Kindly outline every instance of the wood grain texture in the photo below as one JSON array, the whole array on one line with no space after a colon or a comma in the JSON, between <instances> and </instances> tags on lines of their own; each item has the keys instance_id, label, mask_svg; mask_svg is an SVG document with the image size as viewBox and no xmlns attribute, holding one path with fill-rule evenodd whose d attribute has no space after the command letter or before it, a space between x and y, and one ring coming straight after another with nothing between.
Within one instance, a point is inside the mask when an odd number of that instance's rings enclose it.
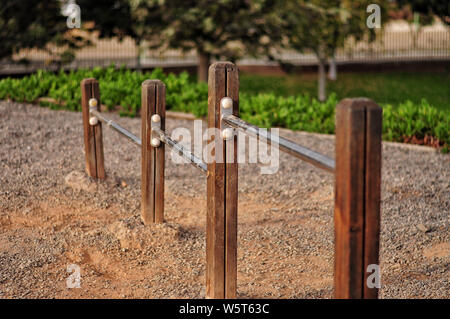
<instances>
[{"instance_id":1,"label":"wood grain texture","mask_svg":"<svg viewBox=\"0 0 450 319\"><path fill-rule=\"evenodd\" d=\"M94 126L95 144L96 167L97 175L97 179L105 179L106 177L104 163L103 137L102 132L102 123L98 120L98 124ZM101 102L99 84L99 82L95 80L92 84L92 97L98 100L98 107L97 109L99 113L101 108Z\"/></svg>"},{"instance_id":2,"label":"wood grain texture","mask_svg":"<svg viewBox=\"0 0 450 319\"><path fill-rule=\"evenodd\" d=\"M238 174L237 151L237 133L232 140L225 142L226 160L226 180L225 201L226 205L225 224L225 274L225 298L236 298L237 282L237 234L238 190ZM237 66L233 65L228 65L226 70L227 72L227 96L233 98L233 115L239 116L239 74Z\"/></svg>"},{"instance_id":3,"label":"wood grain texture","mask_svg":"<svg viewBox=\"0 0 450 319\"><path fill-rule=\"evenodd\" d=\"M378 240L374 241L375 236L372 232L378 233L379 229L379 189L376 184L380 182L380 176L377 172L378 164L367 163L372 160L380 157L381 136L373 139L378 130L378 125L381 127L381 118L377 113L374 103L367 99L345 99L338 104L336 111L336 153L335 212L334 216L335 224L335 298L364 298L366 286L366 253L370 252L370 256L367 260L373 261L374 254L378 255ZM380 123L368 125L369 118ZM373 191L378 193L367 195ZM372 212L367 213L368 207Z\"/></svg>"},{"instance_id":4,"label":"wood grain texture","mask_svg":"<svg viewBox=\"0 0 450 319\"><path fill-rule=\"evenodd\" d=\"M207 187L207 210L206 243L207 247L206 258L206 294L208 298L236 298L236 267L237 261L236 257L237 237L237 175L236 152L232 153L233 163L225 163L228 142L224 143L220 135L207 142L214 143L214 152L215 160L208 164ZM236 66L229 62L220 62L212 65L209 69L208 94L208 128L216 128L218 134L221 127L220 100L230 94L236 105L235 114L238 114L238 95L239 89L238 70ZM234 139L228 147L228 153L236 149L237 144Z\"/></svg>"},{"instance_id":5,"label":"wood grain texture","mask_svg":"<svg viewBox=\"0 0 450 319\"><path fill-rule=\"evenodd\" d=\"M372 264L379 264L379 252L380 222L381 218L380 213L381 182L382 140L382 109L371 100L366 105L366 173L365 188L366 192L365 197L365 220L364 255L364 285L363 298L368 299L374 299L378 298L378 288L369 288L367 284L367 278L371 273L367 273L368 266Z\"/></svg>"},{"instance_id":6,"label":"wood grain texture","mask_svg":"<svg viewBox=\"0 0 450 319\"><path fill-rule=\"evenodd\" d=\"M215 160L208 163L207 186L207 214L206 237L206 296L209 298L224 298L225 287L224 278L225 274L224 263L224 251L225 247L224 238L224 218L225 164ZM220 99L226 94L226 64L221 63L217 63L210 66L208 80L208 127L220 129ZM214 152L213 156L217 157L219 152L223 153L224 146L220 136L212 136L208 143L214 143Z\"/></svg>"},{"instance_id":7,"label":"wood grain texture","mask_svg":"<svg viewBox=\"0 0 450 319\"><path fill-rule=\"evenodd\" d=\"M161 145L157 148L155 148L155 223L162 223L164 220L164 181L165 159L165 144L161 142ZM156 113L160 115L161 119L161 130L165 131L166 97L166 88L163 82L155 79L154 83L156 90Z\"/></svg>"},{"instance_id":8,"label":"wood grain texture","mask_svg":"<svg viewBox=\"0 0 450 319\"><path fill-rule=\"evenodd\" d=\"M142 148L142 169L141 192L141 212L142 218L145 224L155 223L161 223L164 219L164 171L165 167L164 142L158 148L154 148L151 144L151 118L153 114L158 113L161 117L161 129L164 130L165 126L165 84L158 80L147 80L142 83L141 108L142 128L141 126Z\"/></svg>"},{"instance_id":9,"label":"wood grain texture","mask_svg":"<svg viewBox=\"0 0 450 319\"><path fill-rule=\"evenodd\" d=\"M92 78L81 80L82 106L83 129L84 135L85 154L86 166L86 170L89 176L94 178L103 179L106 177L104 166L103 144L102 137L102 127L100 121L96 126L91 126L89 123L90 114L89 113L89 100L94 97L97 98L100 106L100 95L98 81Z\"/></svg>"}]
</instances>

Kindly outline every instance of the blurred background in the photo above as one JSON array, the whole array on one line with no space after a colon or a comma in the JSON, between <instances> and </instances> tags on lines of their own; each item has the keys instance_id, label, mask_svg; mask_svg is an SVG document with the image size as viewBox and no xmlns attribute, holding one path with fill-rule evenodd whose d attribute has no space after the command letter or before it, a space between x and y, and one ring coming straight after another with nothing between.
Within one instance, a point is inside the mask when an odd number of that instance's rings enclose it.
<instances>
[{"instance_id":1,"label":"blurred background","mask_svg":"<svg viewBox=\"0 0 450 319\"><path fill-rule=\"evenodd\" d=\"M450 139L450 0L310 0L96 0L26 0L2 0L0 7L0 79L0 98L79 111L79 81L84 77L99 78L104 104L108 110L119 110L121 115L139 116L140 100L139 85L146 78L158 78L165 81L168 88L167 107L172 110L187 112L204 117L206 113L208 67L213 61L224 60L236 62L240 70L241 113L244 119L264 127L278 126L322 133L334 133L334 107L341 98L363 96L373 99L384 108L384 139L430 145L448 150ZM167 76L171 72L180 76Z\"/></svg>"},{"instance_id":2,"label":"blurred background","mask_svg":"<svg viewBox=\"0 0 450 319\"><path fill-rule=\"evenodd\" d=\"M70 1L58 0L43 1L3 0L0 6L0 33L2 43L0 73L5 74L29 73L39 69L71 69L83 67L108 66L112 63L134 69L161 67L195 67L202 63L218 59L232 60L242 66L280 66L284 70L297 66L317 65L322 59L327 64L360 64L437 61L446 61L450 59L449 5L448 1L354 1L324 1L254 0L250 1L222 0L217 1L161 0ZM367 24L372 13L368 8L374 2L380 10L379 26L371 29Z\"/></svg>"}]
</instances>

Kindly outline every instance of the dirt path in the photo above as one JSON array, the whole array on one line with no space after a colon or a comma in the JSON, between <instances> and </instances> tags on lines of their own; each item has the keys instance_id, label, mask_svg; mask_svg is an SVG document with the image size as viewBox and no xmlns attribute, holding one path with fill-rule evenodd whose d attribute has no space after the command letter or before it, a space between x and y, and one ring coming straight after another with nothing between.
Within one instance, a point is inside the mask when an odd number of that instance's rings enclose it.
<instances>
[{"instance_id":1,"label":"dirt path","mask_svg":"<svg viewBox=\"0 0 450 319\"><path fill-rule=\"evenodd\" d=\"M166 171L166 224L146 227L140 221L140 150L110 130L104 129L106 166L108 177L105 182L95 183L85 177L81 114L3 101L0 105L0 265L0 297L5 298L204 298L205 250L206 179L191 165L177 165L168 160ZM279 173L271 175L260 175L256 164L240 166L239 189L238 298L332 298L333 289L333 178L328 174L281 153ZM382 281L381 298L450 298L450 292L450 191L450 157L425 148L384 145L383 163L381 261ZM283 130L283 135L333 157L334 141L332 137ZM77 264L81 271L81 288L67 289L67 266ZM109 115L137 134L140 130L140 119L121 118ZM167 124L169 131L181 126L192 129L192 122L170 119Z\"/></svg>"}]
</instances>

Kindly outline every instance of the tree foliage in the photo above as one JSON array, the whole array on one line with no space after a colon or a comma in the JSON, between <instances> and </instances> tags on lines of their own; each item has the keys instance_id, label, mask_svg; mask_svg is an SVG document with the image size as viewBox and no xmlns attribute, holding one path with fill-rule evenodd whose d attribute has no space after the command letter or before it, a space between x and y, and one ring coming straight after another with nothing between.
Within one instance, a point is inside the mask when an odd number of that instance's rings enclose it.
<instances>
[{"instance_id":1,"label":"tree foliage","mask_svg":"<svg viewBox=\"0 0 450 319\"><path fill-rule=\"evenodd\" d=\"M326 100L325 83L325 65L329 59L333 57L337 49L344 46L345 42L349 37L353 37L357 41L366 36L366 40L370 41L375 38L375 30L368 28L367 23L368 14L367 7L373 2L370 0L313 0L309 1L293 0L281 0L277 10L279 16L283 22L283 34L285 38L284 46L300 52L307 50L314 52L318 59L319 65L319 80L318 91L319 100ZM381 16L384 16L387 4L385 0L379 2Z\"/></svg>"},{"instance_id":2,"label":"tree foliage","mask_svg":"<svg viewBox=\"0 0 450 319\"><path fill-rule=\"evenodd\" d=\"M280 15L285 22L283 31L288 39L288 46L297 50L302 51L307 49L313 51L320 58L326 58L332 56L337 48L342 47L345 41L348 37L352 37L356 40L360 40L366 35L370 41L375 38L375 30L367 27L366 23L368 15L366 8L374 1L368 0L349 1L347 0L314 0L310 1L284 0L282 6L280 6ZM380 1L381 16L385 15L386 1Z\"/></svg>"},{"instance_id":3,"label":"tree foliage","mask_svg":"<svg viewBox=\"0 0 450 319\"><path fill-rule=\"evenodd\" d=\"M397 0L398 5L401 7L409 7L412 12L416 12L422 15L422 21L432 22L432 16L435 15L448 25L450 24L450 1L446 0Z\"/></svg>"},{"instance_id":4,"label":"tree foliage","mask_svg":"<svg viewBox=\"0 0 450 319\"><path fill-rule=\"evenodd\" d=\"M155 40L157 46L165 45L169 48L180 48L186 51L194 49L211 55L217 58L223 58L235 59L246 53L254 53L269 43L265 36L273 36L272 24L269 20L276 1L270 0L220 0L216 1L206 0L173 0L169 1L147 0L135 1L136 19L143 24L147 24L150 28L139 31L146 39Z\"/></svg>"},{"instance_id":5,"label":"tree foliage","mask_svg":"<svg viewBox=\"0 0 450 319\"><path fill-rule=\"evenodd\" d=\"M37 0L2 0L0 11L0 37L1 41L0 50L0 58L9 57L23 48L48 48L48 43L53 43L60 46L63 45L73 49L85 45L84 39L76 35L70 34L66 25L66 17L62 16L60 10L60 1L56 0L41 1Z\"/></svg>"},{"instance_id":6,"label":"tree foliage","mask_svg":"<svg viewBox=\"0 0 450 319\"><path fill-rule=\"evenodd\" d=\"M53 55L57 50L61 60L69 60L74 57L74 51L90 44L88 33L96 30L99 37L116 37L120 39L127 35L133 36L132 19L129 0L117 0L113 1L105 0L79 0L75 2L81 7L81 14L82 26L81 30L69 29L66 23L67 19L61 12L63 4L68 1L52 0L45 1L35 0L2 0L0 8L0 37L1 41L0 52L0 59L10 57L21 49L26 48L34 48L43 49ZM57 48L64 48L58 51Z\"/></svg>"},{"instance_id":7,"label":"tree foliage","mask_svg":"<svg viewBox=\"0 0 450 319\"><path fill-rule=\"evenodd\" d=\"M121 39L127 36L135 37L133 16L131 10L131 4L129 0L94 0L77 0L76 3L80 6L82 13L83 29L87 31L97 31L100 38L110 38L114 37Z\"/></svg>"},{"instance_id":8,"label":"tree foliage","mask_svg":"<svg viewBox=\"0 0 450 319\"><path fill-rule=\"evenodd\" d=\"M272 0L173 0L169 1L151 0L133 0L133 8L136 33L140 39L144 39L149 43L151 48L159 48L168 49L173 48L185 51L196 50L203 62L208 63L210 58L234 60L245 55L254 55L264 53L269 47L272 41L280 39L280 34L276 32L278 23L277 18L273 13L278 1Z\"/></svg>"}]
</instances>

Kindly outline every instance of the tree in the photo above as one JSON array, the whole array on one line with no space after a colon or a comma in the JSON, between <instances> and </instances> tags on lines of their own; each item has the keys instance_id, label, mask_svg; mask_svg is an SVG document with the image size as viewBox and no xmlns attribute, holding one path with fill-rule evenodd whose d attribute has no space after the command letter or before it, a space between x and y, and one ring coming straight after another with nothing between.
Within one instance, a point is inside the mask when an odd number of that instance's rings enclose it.
<instances>
[{"instance_id":1,"label":"tree","mask_svg":"<svg viewBox=\"0 0 450 319\"><path fill-rule=\"evenodd\" d=\"M323 102L326 98L326 65L328 60L333 58L337 49L343 46L345 41L349 37L353 37L357 40L361 40L365 35L368 41L372 41L375 37L375 31L367 26L367 22L368 14L366 10L372 0L360 0L356 1L344 0L314 0L308 1L288 0L284 0L280 6L278 11L282 21L284 21L284 33L287 39L287 46L298 51L312 50L318 59L318 99ZM380 5L381 13L383 14L387 5L385 0L376 2Z\"/></svg>"},{"instance_id":2,"label":"tree","mask_svg":"<svg viewBox=\"0 0 450 319\"><path fill-rule=\"evenodd\" d=\"M76 3L81 7L83 26L82 24L82 29L88 33L94 33L99 38L115 38L120 41L128 36L132 38L139 48L140 44L140 40L136 32L136 22L133 15L132 8L132 1L128 0L98 0L94 1L90 0L77 0ZM140 67L140 54L138 54L136 58L136 63L138 70Z\"/></svg>"},{"instance_id":3,"label":"tree","mask_svg":"<svg viewBox=\"0 0 450 319\"><path fill-rule=\"evenodd\" d=\"M149 42L151 48L161 48L166 49L173 48L185 51L196 50L199 59L198 74L198 81L206 81L208 69L211 58L222 58L233 60L248 54L254 55L266 53L271 41L275 41L280 38L280 34L276 32L278 23L277 18L272 12L278 1L270 0L180 0L163 1L155 0L133 0L134 21L136 21L136 33L139 39L144 39Z\"/></svg>"},{"instance_id":4,"label":"tree","mask_svg":"<svg viewBox=\"0 0 450 319\"><path fill-rule=\"evenodd\" d=\"M135 37L133 25L133 21L131 9L131 5L129 0L94 0L77 0L76 3L80 6L82 13L82 18L83 22L91 22L86 26L82 27L87 31L98 31L98 38L117 38L120 40L127 36Z\"/></svg>"},{"instance_id":5,"label":"tree","mask_svg":"<svg viewBox=\"0 0 450 319\"><path fill-rule=\"evenodd\" d=\"M431 16L435 15L441 19L445 24L450 25L450 2L447 0L397 0L398 5L401 7L409 6L412 12L419 13L425 21L429 21Z\"/></svg>"},{"instance_id":6,"label":"tree","mask_svg":"<svg viewBox=\"0 0 450 319\"><path fill-rule=\"evenodd\" d=\"M87 0L79 0L75 2L81 7L81 30L70 29L67 24L67 17L63 15L62 10L65 4L75 1L51 0L47 1L33 0L3 0L0 9L0 36L1 40L0 53L0 59L10 57L21 49L26 48L35 48L42 49L53 55L59 55L58 63L70 62L74 57L74 51L91 44L88 38L89 33L96 31L99 38L107 38L116 37L120 39L127 35L133 35L129 0L99 0L95 1Z\"/></svg>"},{"instance_id":7,"label":"tree","mask_svg":"<svg viewBox=\"0 0 450 319\"><path fill-rule=\"evenodd\" d=\"M66 24L66 17L62 16L60 8L60 1L56 0L43 1L35 0L2 0L2 4L0 10L0 37L1 41L0 50L0 59L8 58L23 48L37 48L44 49L51 53L52 48L48 46L50 42L58 46L66 46L68 50L77 48L86 44L85 40L81 37L77 35L71 34ZM63 54L68 54L66 50Z\"/></svg>"}]
</instances>

